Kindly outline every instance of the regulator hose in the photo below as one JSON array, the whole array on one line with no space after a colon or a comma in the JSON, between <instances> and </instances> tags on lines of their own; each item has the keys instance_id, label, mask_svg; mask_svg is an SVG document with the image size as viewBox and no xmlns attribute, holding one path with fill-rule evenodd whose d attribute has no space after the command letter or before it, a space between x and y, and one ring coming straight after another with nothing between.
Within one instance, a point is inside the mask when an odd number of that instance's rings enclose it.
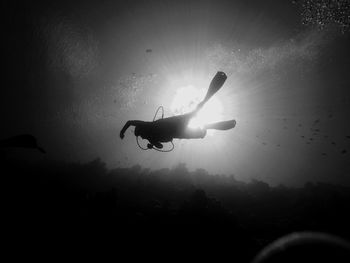
<instances>
[{"instance_id":1,"label":"regulator hose","mask_svg":"<svg viewBox=\"0 0 350 263\"><path fill-rule=\"evenodd\" d=\"M136 141L139 148L143 150L149 150L153 149L159 152L169 152L173 151L175 147L172 140L170 142L172 146L170 149L166 150L164 150L160 149L149 143L147 146L148 147L142 147L139 141L139 136L136 136ZM161 115L161 119L165 118L164 117L164 110L163 106L159 106L156 111L154 116L153 121L154 122L160 110L162 111Z\"/></svg>"},{"instance_id":2,"label":"regulator hose","mask_svg":"<svg viewBox=\"0 0 350 263\"><path fill-rule=\"evenodd\" d=\"M170 141L170 142L172 146L170 149L165 150L159 149L161 148L153 147L155 146L149 143L150 147L149 146L145 147L142 147L139 141L139 136L136 136L136 141L139 148L143 150L149 150L153 149L159 152L169 152L173 151L175 147L173 141Z\"/></svg>"},{"instance_id":3,"label":"regulator hose","mask_svg":"<svg viewBox=\"0 0 350 263\"><path fill-rule=\"evenodd\" d=\"M160 109L162 110L162 115L161 119L163 119L164 115L164 110L163 106L159 106L156 111L153 119L154 122L156 118Z\"/></svg>"}]
</instances>

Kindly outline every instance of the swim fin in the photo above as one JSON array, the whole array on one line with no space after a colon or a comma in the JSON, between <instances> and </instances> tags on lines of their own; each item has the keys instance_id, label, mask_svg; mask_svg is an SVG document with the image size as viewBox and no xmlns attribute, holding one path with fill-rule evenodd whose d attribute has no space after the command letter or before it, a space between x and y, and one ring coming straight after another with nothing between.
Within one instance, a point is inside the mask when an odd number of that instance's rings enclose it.
<instances>
[{"instance_id":1,"label":"swim fin","mask_svg":"<svg viewBox=\"0 0 350 263\"><path fill-rule=\"evenodd\" d=\"M225 82L227 78L227 76L224 72L220 71L218 71L212 80L209 86L209 88L205 97L202 103L200 104L203 104L207 102L223 85Z\"/></svg>"}]
</instances>

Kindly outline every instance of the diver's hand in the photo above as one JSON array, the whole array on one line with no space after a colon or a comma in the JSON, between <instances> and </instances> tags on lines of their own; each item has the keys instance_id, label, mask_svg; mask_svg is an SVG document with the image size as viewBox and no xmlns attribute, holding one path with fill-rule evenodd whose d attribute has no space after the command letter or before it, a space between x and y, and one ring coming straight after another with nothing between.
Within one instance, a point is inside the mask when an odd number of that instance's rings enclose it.
<instances>
[{"instance_id":1,"label":"diver's hand","mask_svg":"<svg viewBox=\"0 0 350 263\"><path fill-rule=\"evenodd\" d=\"M125 135L124 134L123 132L120 132L120 138L123 139Z\"/></svg>"}]
</instances>

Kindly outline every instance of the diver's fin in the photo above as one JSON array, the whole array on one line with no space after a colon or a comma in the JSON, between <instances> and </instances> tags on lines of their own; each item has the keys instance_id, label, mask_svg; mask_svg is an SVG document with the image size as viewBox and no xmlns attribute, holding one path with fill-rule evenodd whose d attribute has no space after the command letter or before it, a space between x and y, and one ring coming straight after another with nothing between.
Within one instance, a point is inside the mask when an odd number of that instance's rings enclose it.
<instances>
[{"instance_id":1,"label":"diver's fin","mask_svg":"<svg viewBox=\"0 0 350 263\"><path fill-rule=\"evenodd\" d=\"M202 103L204 104L205 103L222 87L225 82L227 78L227 76L224 72L220 71L218 71L212 80L210 84L206 95Z\"/></svg>"},{"instance_id":2,"label":"diver's fin","mask_svg":"<svg viewBox=\"0 0 350 263\"><path fill-rule=\"evenodd\" d=\"M236 125L236 121L234 120L228 120L230 121L225 121L213 123L205 125L205 128L208 129L224 130L228 130L234 128Z\"/></svg>"}]
</instances>

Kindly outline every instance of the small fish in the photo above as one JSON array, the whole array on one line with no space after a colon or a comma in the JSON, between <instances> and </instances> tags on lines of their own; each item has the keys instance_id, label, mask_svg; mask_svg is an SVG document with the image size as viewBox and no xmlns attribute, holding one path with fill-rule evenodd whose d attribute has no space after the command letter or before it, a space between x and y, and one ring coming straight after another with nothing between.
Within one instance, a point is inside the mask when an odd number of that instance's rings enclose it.
<instances>
[{"instance_id":1,"label":"small fish","mask_svg":"<svg viewBox=\"0 0 350 263\"><path fill-rule=\"evenodd\" d=\"M146 49L146 53L150 53L154 50L151 49Z\"/></svg>"}]
</instances>

